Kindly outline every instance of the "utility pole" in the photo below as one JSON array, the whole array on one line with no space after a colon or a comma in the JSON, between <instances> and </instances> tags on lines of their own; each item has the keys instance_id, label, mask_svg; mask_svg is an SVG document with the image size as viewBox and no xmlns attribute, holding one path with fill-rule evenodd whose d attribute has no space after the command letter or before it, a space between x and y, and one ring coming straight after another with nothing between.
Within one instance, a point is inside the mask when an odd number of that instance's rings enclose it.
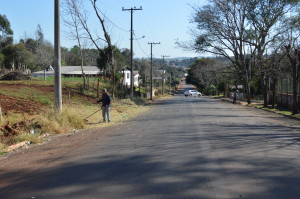
<instances>
[{"instance_id":1,"label":"utility pole","mask_svg":"<svg viewBox=\"0 0 300 199\"><path fill-rule=\"evenodd\" d=\"M126 9L122 8L122 11L130 11L131 15L131 28L130 33L131 31L130 46L131 57L130 60L131 69L130 82L130 96L132 100L133 98L133 83L134 85L133 76L133 12L137 10L142 10L142 7L138 8L134 7L135 8Z\"/></svg>"},{"instance_id":2,"label":"utility pole","mask_svg":"<svg viewBox=\"0 0 300 199\"><path fill-rule=\"evenodd\" d=\"M54 18L55 23L54 32L54 44L55 42L54 49L55 56L54 60L55 72L54 89L55 107L55 108L57 112L61 112L62 110L62 95L61 76L61 58L60 39L60 0L55 0L55 9Z\"/></svg>"},{"instance_id":3,"label":"utility pole","mask_svg":"<svg viewBox=\"0 0 300 199\"><path fill-rule=\"evenodd\" d=\"M162 95L164 95L164 88L165 80L164 82L165 78L165 71L164 68L165 70L164 63L164 58L166 57L170 57L170 55L166 56L168 55L162 55L163 59L163 68L162 81Z\"/></svg>"},{"instance_id":4,"label":"utility pole","mask_svg":"<svg viewBox=\"0 0 300 199\"><path fill-rule=\"evenodd\" d=\"M149 42L147 43L151 45L151 65L150 80L150 93L151 91L150 96L150 100L154 99L153 98L153 61L152 57L153 59L153 55L152 51L153 45L158 44L160 44L160 42L157 43L153 42Z\"/></svg>"}]
</instances>

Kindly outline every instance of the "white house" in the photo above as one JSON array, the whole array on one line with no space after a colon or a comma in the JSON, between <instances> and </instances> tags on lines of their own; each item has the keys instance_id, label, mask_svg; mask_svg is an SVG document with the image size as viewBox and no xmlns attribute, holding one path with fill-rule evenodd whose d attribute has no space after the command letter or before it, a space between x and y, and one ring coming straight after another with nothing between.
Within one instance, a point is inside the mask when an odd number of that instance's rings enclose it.
<instances>
[{"instance_id":1,"label":"white house","mask_svg":"<svg viewBox=\"0 0 300 199\"><path fill-rule=\"evenodd\" d=\"M120 73L123 73L123 80L122 85L128 87L130 87L131 83L131 71L129 70L125 70ZM139 86L139 80L140 76L138 72L139 71L133 71L133 85L137 87Z\"/></svg>"}]
</instances>

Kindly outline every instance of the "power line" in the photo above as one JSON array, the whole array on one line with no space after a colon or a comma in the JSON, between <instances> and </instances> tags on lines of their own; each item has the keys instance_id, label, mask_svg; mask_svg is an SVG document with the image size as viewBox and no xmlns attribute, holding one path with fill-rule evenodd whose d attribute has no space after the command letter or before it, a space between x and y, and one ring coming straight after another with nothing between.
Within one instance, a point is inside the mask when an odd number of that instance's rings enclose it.
<instances>
[{"instance_id":1,"label":"power line","mask_svg":"<svg viewBox=\"0 0 300 199\"><path fill-rule=\"evenodd\" d=\"M137 43L142 52L147 56L149 56L149 54L147 54L143 48L141 46L139 42L139 40L136 36L135 33L133 33L136 41L137 41Z\"/></svg>"},{"instance_id":2,"label":"power line","mask_svg":"<svg viewBox=\"0 0 300 199\"><path fill-rule=\"evenodd\" d=\"M131 32L127 30L125 30L125 29L120 27L110 20L98 7L97 9L110 23L117 28L125 32Z\"/></svg>"}]
</instances>

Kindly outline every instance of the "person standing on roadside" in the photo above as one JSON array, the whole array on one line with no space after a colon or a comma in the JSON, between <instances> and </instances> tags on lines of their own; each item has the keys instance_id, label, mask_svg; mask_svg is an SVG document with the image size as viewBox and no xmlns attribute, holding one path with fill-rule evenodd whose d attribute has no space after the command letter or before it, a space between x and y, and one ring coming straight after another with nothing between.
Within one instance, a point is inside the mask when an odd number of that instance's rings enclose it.
<instances>
[{"instance_id":1,"label":"person standing on roadside","mask_svg":"<svg viewBox=\"0 0 300 199\"><path fill-rule=\"evenodd\" d=\"M98 103L102 103L101 109L102 109L103 122L106 122L106 118L108 122L111 122L110 114L111 104L111 98L109 94L108 95L107 90L105 87L102 91L102 98L96 102Z\"/></svg>"}]
</instances>

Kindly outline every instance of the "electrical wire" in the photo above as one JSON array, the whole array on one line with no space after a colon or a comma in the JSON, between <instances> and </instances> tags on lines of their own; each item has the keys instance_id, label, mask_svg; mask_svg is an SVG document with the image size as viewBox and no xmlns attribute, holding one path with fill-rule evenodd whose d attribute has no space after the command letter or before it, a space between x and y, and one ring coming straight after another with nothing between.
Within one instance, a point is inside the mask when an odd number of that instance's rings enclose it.
<instances>
[{"instance_id":1,"label":"electrical wire","mask_svg":"<svg viewBox=\"0 0 300 199\"><path fill-rule=\"evenodd\" d=\"M120 30L124 31L125 32L131 32L128 30L124 30L126 29L122 28L116 24L111 20L97 7L97 9L110 23L114 26ZM104 4L101 2L104 6L106 4Z\"/></svg>"},{"instance_id":2,"label":"electrical wire","mask_svg":"<svg viewBox=\"0 0 300 199\"><path fill-rule=\"evenodd\" d=\"M134 35L136 42L137 40L137 43L142 52L147 56L149 56L149 54L147 54L143 48L141 46L139 42L139 40L136 36L134 32L133 34Z\"/></svg>"}]
</instances>

